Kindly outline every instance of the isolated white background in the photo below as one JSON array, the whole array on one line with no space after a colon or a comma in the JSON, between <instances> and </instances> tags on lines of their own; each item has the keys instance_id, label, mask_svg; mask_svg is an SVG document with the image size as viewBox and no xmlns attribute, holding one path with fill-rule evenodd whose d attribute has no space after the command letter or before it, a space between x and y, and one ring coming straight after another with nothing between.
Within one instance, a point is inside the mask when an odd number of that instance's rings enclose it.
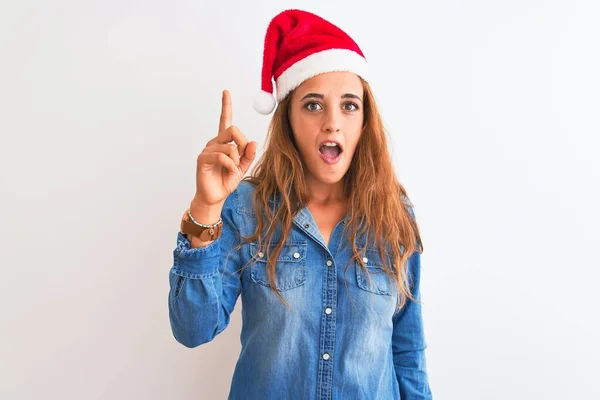
<instances>
[{"instance_id":1,"label":"isolated white background","mask_svg":"<svg viewBox=\"0 0 600 400\"><path fill-rule=\"evenodd\" d=\"M374 72L372 84L392 140L395 167L414 204L424 241L422 284L429 375L434 398L455 400L508 399L600 399L597 376L600 363L599 282L600 154L599 4L593 0L401 1L267 1L1 1L0 5L0 222L1 264L0 399L225 399L239 349L240 302L229 327L212 342L191 350L174 341L168 321L168 275L180 219L193 195L196 156L217 130L222 88L232 91L234 122L262 148L269 119L252 110L252 101L259 88L263 38L268 21L283 8L299 7L319 14L344 28L361 45Z\"/></svg>"}]
</instances>

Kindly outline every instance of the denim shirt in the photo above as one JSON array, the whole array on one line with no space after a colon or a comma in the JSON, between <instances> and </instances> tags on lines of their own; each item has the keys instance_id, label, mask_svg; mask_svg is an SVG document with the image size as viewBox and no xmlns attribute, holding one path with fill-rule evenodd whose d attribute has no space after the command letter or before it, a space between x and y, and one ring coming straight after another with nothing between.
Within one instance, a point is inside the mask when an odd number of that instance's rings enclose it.
<instances>
[{"instance_id":1,"label":"denim shirt","mask_svg":"<svg viewBox=\"0 0 600 400\"><path fill-rule=\"evenodd\" d=\"M173 265L169 273L170 288L168 298L170 326L175 339L184 346L192 348L211 341L226 328L239 295L242 299L241 351L235 367L228 399L233 400L331 399L335 400L388 399L432 399L426 368L425 341L420 304L407 300L406 305L396 313L397 298L395 285L382 270L381 255L375 248L364 244L360 250L371 276L372 286L359 264L354 261L345 268L353 253L343 230L349 214L334 227L327 247L308 208L304 207L295 215L290 234L277 261L275 284L292 309L288 309L272 291L267 278L266 255L253 243L244 244L239 251L230 251L240 240L237 233L248 236L254 232L256 219L252 205L253 185L243 180L225 201L221 216L223 221L222 235L206 247L191 248L187 237L178 231ZM408 266L413 297L420 300L420 254L416 251L409 257ZM235 272L252 258L258 259L252 266ZM278 242L276 235L270 246Z\"/></svg>"}]
</instances>

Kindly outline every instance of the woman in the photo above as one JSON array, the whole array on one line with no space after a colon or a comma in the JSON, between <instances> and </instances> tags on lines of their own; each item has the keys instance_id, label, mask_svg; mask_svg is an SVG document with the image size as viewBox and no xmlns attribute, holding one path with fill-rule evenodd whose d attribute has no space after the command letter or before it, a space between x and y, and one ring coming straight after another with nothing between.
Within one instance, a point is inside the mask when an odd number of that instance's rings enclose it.
<instances>
[{"instance_id":1,"label":"woman","mask_svg":"<svg viewBox=\"0 0 600 400\"><path fill-rule=\"evenodd\" d=\"M255 158L256 148L233 123L229 91L223 92L219 134L209 141L197 160L196 194L182 219L170 275L169 311L171 327L176 340L190 348L209 342L227 327L238 296L242 295L242 348L231 385L229 399L431 399L424 352L426 347L419 300L420 254L422 247L414 213L404 189L395 177L382 124L369 84L366 62L358 46L346 33L321 17L299 10L287 10L274 17L266 31L261 92L254 108L267 115L274 109L272 78L276 83L278 104L269 128L266 150L247 178L243 178Z\"/></svg>"}]
</instances>

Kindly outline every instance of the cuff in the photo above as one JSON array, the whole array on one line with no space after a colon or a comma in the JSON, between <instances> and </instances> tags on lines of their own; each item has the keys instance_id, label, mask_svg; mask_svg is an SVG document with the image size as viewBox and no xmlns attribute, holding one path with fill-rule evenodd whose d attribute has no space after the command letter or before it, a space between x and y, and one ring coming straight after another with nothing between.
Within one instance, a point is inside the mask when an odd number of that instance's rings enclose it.
<instances>
[{"instance_id":1,"label":"cuff","mask_svg":"<svg viewBox=\"0 0 600 400\"><path fill-rule=\"evenodd\" d=\"M173 252L174 260L174 264L173 269L175 273L184 277L195 279L210 278L218 272L220 255L220 242L221 236L208 245L203 247L193 248L190 247L190 242L183 233L178 232L177 237L177 245Z\"/></svg>"}]
</instances>

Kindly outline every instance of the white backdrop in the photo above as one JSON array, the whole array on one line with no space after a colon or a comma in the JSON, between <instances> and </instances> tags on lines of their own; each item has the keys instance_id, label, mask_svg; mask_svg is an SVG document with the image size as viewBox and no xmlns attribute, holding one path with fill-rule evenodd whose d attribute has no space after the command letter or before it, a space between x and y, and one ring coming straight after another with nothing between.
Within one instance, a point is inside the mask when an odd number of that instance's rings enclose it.
<instances>
[{"instance_id":1,"label":"white backdrop","mask_svg":"<svg viewBox=\"0 0 600 400\"><path fill-rule=\"evenodd\" d=\"M346 30L360 44L374 72L373 86L391 137L397 173L413 202L424 240L422 290L430 381L435 399L466 400L499 399L599 399L600 329L598 314L600 195L599 4L594 1L540 0L391 2L313 1L218 2L194 1L53 1L7 0L0 2L0 91L1 263L0 399L225 399L240 346L240 302L228 328L211 343L189 350L172 337L168 317L168 275L180 219L193 195L196 156L217 130L222 88L232 91L234 123L262 148L269 118L252 110L252 99L259 90L263 37L269 19L284 8L298 7L318 13Z\"/></svg>"}]
</instances>

